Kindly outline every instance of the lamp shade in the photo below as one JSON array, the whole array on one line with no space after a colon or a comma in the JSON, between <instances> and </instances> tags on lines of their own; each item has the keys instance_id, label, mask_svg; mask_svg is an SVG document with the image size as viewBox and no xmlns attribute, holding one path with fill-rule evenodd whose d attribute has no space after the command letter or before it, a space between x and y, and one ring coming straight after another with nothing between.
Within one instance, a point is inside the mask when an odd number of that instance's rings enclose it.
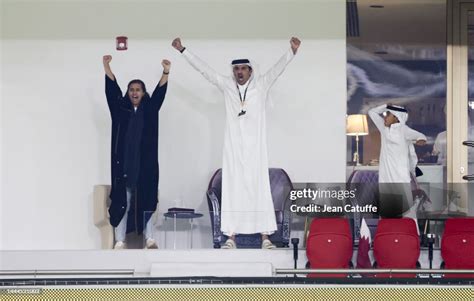
<instances>
[{"instance_id":1,"label":"lamp shade","mask_svg":"<svg viewBox=\"0 0 474 301\"><path fill-rule=\"evenodd\" d=\"M349 136L359 136L368 135L368 129L367 116L364 114L352 114L354 115L349 115L347 116L346 129L346 134Z\"/></svg>"}]
</instances>

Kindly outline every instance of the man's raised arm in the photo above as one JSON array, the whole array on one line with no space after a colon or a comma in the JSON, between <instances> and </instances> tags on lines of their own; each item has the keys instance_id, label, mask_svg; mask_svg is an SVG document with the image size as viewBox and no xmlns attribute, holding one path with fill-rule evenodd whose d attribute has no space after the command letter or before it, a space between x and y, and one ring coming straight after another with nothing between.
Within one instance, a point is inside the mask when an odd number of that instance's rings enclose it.
<instances>
[{"instance_id":1,"label":"man's raised arm","mask_svg":"<svg viewBox=\"0 0 474 301\"><path fill-rule=\"evenodd\" d=\"M172 46L179 51L180 51L185 58L190 64L190 65L200 73L210 82L215 85L222 90L223 88L225 77L214 70L198 57L193 54L182 45L180 38L175 38L172 43Z\"/></svg>"},{"instance_id":2,"label":"man's raised arm","mask_svg":"<svg viewBox=\"0 0 474 301\"><path fill-rule=\"evenodd\" d=\"M301 42L297 37L292 37L290 40L291 49L288 50L278 61L275 65L262 76L262 83L266 88L270 88L276 80L283 72L288 64L293 58L296 54L299 47L300 47Z\"/></svg>"},{"instance_id":3,"label":"man's raised arm","mask_svg":"<svg viewBox=\"0 0 474 301\"><path fill-rule=\"evenodd\" d=\"M384 135L384 130L385 126L384 123L384 119L379 115L381 114L386 111L387 111L387 106L388 105L384 104L377 107L370 109L368 112L369 117L370 117L380 132L382 136L383 133Z\"/></svg>"}]
</instances>

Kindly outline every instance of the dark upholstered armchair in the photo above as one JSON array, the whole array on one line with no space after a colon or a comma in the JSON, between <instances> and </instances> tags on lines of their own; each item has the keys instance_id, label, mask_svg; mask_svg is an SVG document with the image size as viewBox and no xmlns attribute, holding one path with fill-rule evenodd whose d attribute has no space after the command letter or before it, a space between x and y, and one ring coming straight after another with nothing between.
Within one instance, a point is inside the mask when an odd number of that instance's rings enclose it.
<instances>
[{"instance_id":1,"label":"dark upholstered armchair","mask_svg":"<svg viewBox=\"0 0 474 301\"><path fill-rule=\"evenodd\" d=\"M358 188L358 198L352 201L358 205L363 206L367 204L379 205L371 202L377 202L379 190L378 183L378 171L368 170L354 170L347 181L347 189L351 190L357 187ZM352 234L354 240L358 241L360 235L361 219L364 217L371 233L371 237L374 237L379 218L377 217L362 216L360 212L354 212L350 222L353 223Z\"/></svg>"},{"instance_id":2,"label":"dark upholstered armchair","mask_svg":"<svg viewBox=\"0 0 474 301\"><path fill-rule=\"evenodd\" d=\"M290 192L293 188L290 178L284 170L279 168L269 168L269 172L271 191L274 204L277 227L277 231L270 236L270 240L278 247L288 247L290 234L290 220L291 214L290 209L291 201L289 197ZM228 239L221 231L221 192L222 174L221 169L218 169L211 178L207 192L207 197L209 208L213 233L213 242L214 248L219 248ZM236 242L239 248L261 248L261 234L238 234L236 237Z\"/></svg>"},{"instance_id":3,"label":"dark upholstered armchair","mask_svg":"<svg viewBox=\"0 0 474 301\"><path fill-rule=\"evenodd\" d=\"M379 205L371 202L375 202L379 199L378 170L354 170L347 181L347 189L352 189L356 187L358 188L357 199L352 200L359 205L363 206L367 204ZM354 225L353 230L353 236L355 240L358 240L360 233L361 219L364 217L371 233L374 238L379 219L379 216L372 216L355 212L352 217ZM431 204L431 201L426 193L419 185L415 176L411 175L411 187L413 199L420 199L420 205L426 202Z\"/></svg>"}]
</instances>

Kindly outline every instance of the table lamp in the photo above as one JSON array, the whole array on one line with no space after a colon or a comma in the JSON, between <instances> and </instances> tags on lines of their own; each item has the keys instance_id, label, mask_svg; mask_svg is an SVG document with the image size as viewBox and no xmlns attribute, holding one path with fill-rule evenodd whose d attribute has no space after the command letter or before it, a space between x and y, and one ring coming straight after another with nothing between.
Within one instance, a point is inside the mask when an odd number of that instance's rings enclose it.
<instances>
[{"instance_id":1,"label":"table lamp","mask_svg":"<svg viewBox=\"0 0 474 301\"><path fill-rule=\"evenodd\" d=\"M353 155L353 160L356 165L360 165L359 150L359 136L369 135L368 130L367 116L364 114L355 114L347 116L346 131L346 135L351 136L356 136L356 149Z\"/></svg>"}]
</instances>

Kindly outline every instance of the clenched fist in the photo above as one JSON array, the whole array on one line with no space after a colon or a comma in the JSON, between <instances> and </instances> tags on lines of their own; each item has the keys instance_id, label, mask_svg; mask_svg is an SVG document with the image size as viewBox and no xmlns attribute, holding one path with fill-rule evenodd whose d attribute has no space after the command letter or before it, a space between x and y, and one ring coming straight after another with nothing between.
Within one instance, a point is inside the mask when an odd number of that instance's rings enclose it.
<instances>
[{"instance_id":1,"label":"clenched fist","mask_svg":"<svg viewBox=\"0 0 474 301\"><path fill-rule=\"evenodd\" d=\"M291 49L295 55L297 51L300 46L301 42L297 37L292 37L290 40Z\"/></svg>"},{"instance_id":2,"label":"clenched fist","mask_svg":"<svg viewBox=\"0 0 474 301\"><path fill-rule=\"evenodd\" d=\"M163 60L162 60L161 64L163 67L163 71L166 73L168 73L170 69L171 65L171 62L169 60L165 59Z\"/></svg>"},{"instance_id":3,"label":"clenched fist","mask_svg":"<svg viewBox=\"0 0 474 301\"><path fill-rule=\"evenodd\" d=\"M103 58L103 64L106 65L110 64L111 60L112 60L112 56L110 55L104 55Z\"/></svg>"},{"instance_id":4,"label":"clenched fist","mask_svg":"<svg viewBox=\"0 0 474 301\"><path fill-rule=\"evenodd\" d=\"M426 145L426 140L417 140L415 144L418 146L422 146Z\"/></svg>"},{"instance_id":5,"label":"clenched fist","mask_svg":"<svg viewBox=\"0 0 474 301\"><path fill-rule=\"evenodd\" d=\"M175 38L172 42L172 46L176 49L181 52L184 48L181 42L181 40L178 36L178 38Z\"/></svg>"}]
</instances>

